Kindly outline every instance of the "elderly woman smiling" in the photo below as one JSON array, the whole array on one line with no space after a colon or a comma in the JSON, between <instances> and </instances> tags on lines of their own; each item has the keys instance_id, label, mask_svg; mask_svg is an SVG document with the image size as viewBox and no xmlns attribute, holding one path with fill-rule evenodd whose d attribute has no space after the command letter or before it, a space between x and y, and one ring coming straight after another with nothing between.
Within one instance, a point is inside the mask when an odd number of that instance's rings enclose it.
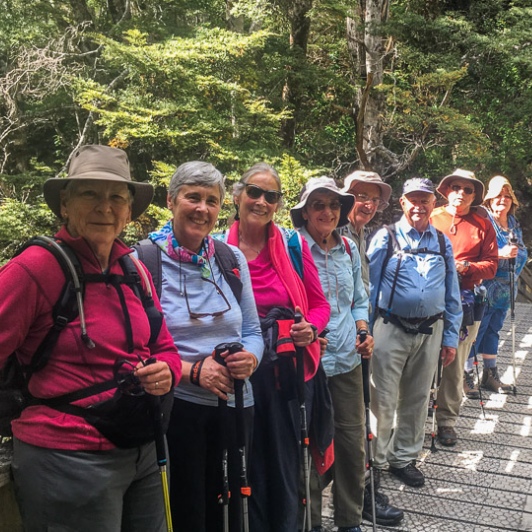
<instances>
[{"instance_id":1,"label":"elderly woman smiling","mask_svg":"<svg viewBox=\"0 0 532 532\"><path fill-rule=\"evenodd\" d=\"M275 169L265 163L257 163L244 173L240 181L234 186L233 197L240 219L231 226L227 242L239 246L248 261L258 312L265 326L269 313L280 308L300 312L303 317L300 323L292 324L289 333L295 345L304 350L304 380L309 381L317 371L320 351L317 337L329 320L330 308L321 288L317 270L306 242L302 239L298 247L302 270L298 275L287 248L287 241L297 235L279 227L272 221L282 198L280 179ZM250 475L253 492L250 502L250 529L256 532L268 531L291 532L297 529L299 470L300 463L298 442L299 430L299 415L293 376L293 363L289 357L280 357L272 360L265 358L251 379L254 387L256 405Z\"/></svg>"},{"instance_id":2,"label":"elderly woman smiling","mask_svg":"<svg viewBox=\"0 0 532 532\"><path fill-rule=\"evenodd\" d=\"M236 428L236 414L233 400L234 382L249 378L261 359L263 343L246 260L238 249L214 240L209 234L216 223L225 192L223 176L212 164L193 160L178 167L169 184L167 203L173 217L162 229L148 235L154 245L141 246L139 257L155 250L161 255L162 271L162 286L161 303L171 333L183 359L183 380L175 391L175 399L168 436L171 478L171 504L174 521L182 532L197 532L222 530L222 505L218 502L222 489L222 440L229 449L229 477L231 496L229 508L230 529L236 531L242 528L239 489L240 461L235 440ZM244 415L249 447L253 415L253 394L249 382L244 388ZM222 343L241 343L231 349L222 348L223 364L211 357L214 347ZM234 263L228 270L224 265L228 259ZM229 408L224 408L224 403L229 399ZM221 413L225 415L220 427Z\"/></svg>"},{"instance_id":3,"label":"elderly woman smiling","mask_svg":"<svg viewBox=\"0 0 532 532\"><path fill-rule=\"evenodd\" d=\"M14 436L13 470L17 497L25 530L32 532L48 530L106 531L129 530L165 530L165 514L153 439L144 433L154 423L151 414L132 440L124 441L124 435L104 430L94 419L113 414L113 421L127 427L137 426L141 413L123 409L124 400L145 410L146 393L171 399L170 390L180 380L181 364L171 337L164 323L153 341L147 311L131 284L126 283L124 265L135 266L129 257L130 249L117 238L129 221L139 216L149 205L153 192L151 185L132 182L126 152L105 146L83 146L73 153L67 179L52 178L44 184L44 197L52 211L64 220L64 225L55 236L76 256L84 275L84 288L79 311L57 336L46 366L29 374L29 389L34 401L12 425ZM38 246L30 246L0 270L0 368L13 352L22 365L29 365L54 323L54 309L66 283L62 267L52 253ZM125 369L136 387L123 392L136 392L129 399L116 389L122 381L114 378L118 367ZM141 291L155 291L147 273L137 261L136 270L144 279ZM97 387L109 383L104 392Z\"/></svg>"}]
</instances>

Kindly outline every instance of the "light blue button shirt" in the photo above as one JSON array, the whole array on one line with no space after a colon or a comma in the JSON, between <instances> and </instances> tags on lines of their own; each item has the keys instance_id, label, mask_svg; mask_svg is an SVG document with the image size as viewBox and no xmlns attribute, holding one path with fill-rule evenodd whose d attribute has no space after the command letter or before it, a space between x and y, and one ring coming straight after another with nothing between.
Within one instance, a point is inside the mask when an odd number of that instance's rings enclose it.
<instances>
[{"instance_id":1,"label":"light blue button shirt","mask_svg":"<svg viewBox=\"0 0 532 532\"><path fill-rule=\"evenodd\" d=\"M351 240L346 238L351 250L351 257L347 251L343 240L335 233L339 240L338 244L326 252L315 242L306 229L302 228L301 233L307 241L317 268L324 293L331 307L331 316L328 325L329 332L327 336L328 344L322 362L326 375L331 376L347 373L360 364L360 356L355 349L356 335L356 320L362 320L368 321L369 300L361 276L361 263L357 245Z\"/></svg>"},{"instance_id":2,"label":"light blue button shirt","mask_svg":"<svg viewBox=\"0 0 532 532\"><path fill-rule=\"evenodd\" d=\"M409 224L404 215L396 225L396 236L401 251L401 261L395 286L392 292L399 255L393 254L383 270L383 266L387 253L389 233L385 228L378 231L371 241L367 252L370 259L370 298L373 310L372 323L377 315L378 308L388 310L393 314L406 318L416 318L429 317L444 312L444 330L442 346L457 348L462 316L462 311L459 286L451 243L445 235L445 258L438 254L426 253L412 254L409 250L425 248L439 253L440 247L436 229L431 225L421 234Z\"/></svg>"}]
</instances>

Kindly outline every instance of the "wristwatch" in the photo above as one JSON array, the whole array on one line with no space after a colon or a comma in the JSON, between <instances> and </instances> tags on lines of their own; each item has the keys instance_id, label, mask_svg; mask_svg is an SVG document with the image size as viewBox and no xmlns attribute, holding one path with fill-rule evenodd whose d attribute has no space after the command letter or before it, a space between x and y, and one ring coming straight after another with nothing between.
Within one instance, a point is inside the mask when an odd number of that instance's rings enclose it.
<instances>
[{"instance_id":1,"label":"wristwatch","mask_svg":"<svg viewBox=\"0 0 532 532\"><path fill-rule=\"evenodd\" d=\"M318 337L318 330L316 326L312 324L310 324L310 326L313 332L313 337L312 342L316 341Z\"/></svg>"},{"instance_id":2,"label":"wristwatch","mask_svg":"<svg viewBox=\"0 0 532 532\"><path fill-rule=\"evenodd\" d=\"M469 270L470 264L467 260L463 260L465 261L462 261L462 264L466 271L468 268Z\"/></svg>"}]
</instances>

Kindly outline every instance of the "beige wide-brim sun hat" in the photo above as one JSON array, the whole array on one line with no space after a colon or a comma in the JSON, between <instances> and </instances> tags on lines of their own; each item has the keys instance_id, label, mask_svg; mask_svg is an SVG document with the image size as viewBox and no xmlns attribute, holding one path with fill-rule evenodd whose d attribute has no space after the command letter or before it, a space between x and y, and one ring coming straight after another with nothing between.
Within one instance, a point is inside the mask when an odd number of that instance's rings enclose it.
<instances>
[{"instance_id":1,"label":"beige wide-brim sun hat","mask_svg":"<svg viewBox=\"0 0 532 532\"><path fill-rule=\"evenodd\" d=\"M502 192L504 187L506 186L508 190L508 194L511 196L513 204L511 210L510 208L510 213L513 214L515 209L519 207L519 203L511 185L510 181L505 177L501 175L497 175L490 180L488 184L488 189L484 198L483 205L490 208L491 200L498 197Z\"/></svg>"},{"instance_id":2,"label":"beige wide-brim sun hat","mask_svg":"<svg viewBox=\"0 0 532 532\"><path fill-rule=\"evenodd\" d=\"M64 189L69 181L76 179L107 181L125 183L132 192L133 196L133 202L131 208L131 216L132 220L136 219L145 211L152 201L154 190L151 184L132 181L127 154L123 150L102 145L85 145L75 150L72 154L67 177L63 178L50 178L44 183L43 190L45 201L54 213L61 219L61 204L60 191Z\"/></svg>"},{"instance_id":3,"label":"beige wide-brim sun hat","mask_svg":"<svg viewBox=\"0 0 532 532\"><path fill-rule=\"evenodd\" d=\"M458 179L470 181L474 188L475 192L475 198L471 205L473 206L477 206L482 204L484 193L484 186L482 182L476 178L473 172L461 169L456 169L453 173L444 177L439 184L436 189L443 197L447 198L448 196L450 186L453 181Z\"/></svg>"},{"instance_id":4,"label":"beige wide-brim sun hat","mask_svg":"<svg viewBox=\"0 0 532 532\"><path fill-rule=\"evenodd\" d=\"M346 177L344 181L344 186L342 189L343 192L349 192L353 185L359 183L365 183L375 185L381 190L381 202L376 211L383 211L389 204L390 197L392 192L392 187L388 184L384 182L378 173L370 171L357 170Z\"/></svg>"},{"instance_id":5,"label":"beige wide-brim sun hat","mask_svg":"<svg viewBox=\"0 0 532 532\"><path fill-rule=\"evenodd\" d=\"M308 199L313 192L318 191L332 192L337 195L341 205L341 211L337 227L343 227L349 223L348 216L354 205L355 198L352 194L344 192L339 189L332 178L326 176L322 176L317 178L312 178L306 183L301 192L300 198L300 202L289 211L295 228L300 228L305 225L305 221L303 217L303 211Z\"/></svg>"}]
</instances>

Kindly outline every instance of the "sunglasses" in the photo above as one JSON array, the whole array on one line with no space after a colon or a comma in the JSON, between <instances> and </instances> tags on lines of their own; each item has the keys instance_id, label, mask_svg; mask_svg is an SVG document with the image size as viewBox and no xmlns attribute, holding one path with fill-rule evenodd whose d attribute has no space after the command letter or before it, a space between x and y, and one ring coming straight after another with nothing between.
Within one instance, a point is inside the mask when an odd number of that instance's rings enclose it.
<instances>
[{"instance_id":1,"label":"sunglasses","mask_svg":"<svg viewBox=\"0 0 532 532\"><path fill-rule=\"evenodd\" d=\"M475 192L474 188L465 186L466 187L456 184L454 185L450 185L450 189L455 192L460 192L458 191L463 190L465 194L470 195L474 193Z\"/></svg>"},{"instance_id":2,"label":"sunglasses","mask_svg":"<svg viewBox=\"0 0 532 532\"><path fill-rule=\"evenodd\" d=\"M218 286L213 280L202 277L202 281L208 282L214 286L218 294L220 295L227 306L227 308L221 311L211 312L212 313L206 312L202 313L198 312L194 312L191 310L187 292L186 276L184 276L184 295L188 313L191 319L198 319L206 317L217 317L221 316L227 312L232 308L226 296Z\"/></svg>"},{"instance_id":3,"label":"sunglasses","mask_svg":"<svg viewBox=\"0 0 532 532\"><path fill-rule=\"evenodd\" d=\"M256 185L250 184L245 185L246 194L252 199L259 199L263 194L267 203L271 204L275 204L279 202L282 196L282 192L275 190L265 190L260 187Z\"/></svg>"},{"instance_id":4,"label":"sunglasses","mask_svg":"<svg viewBox=\"0 0 532 532\"><path fill-rule=\"evenodd\" d=\"M338 201L331 201L330 203L326 203L319 200L315 200L309 204L309 206L312 210L320 212L323 211L328 208L332 211L339 211L341 208L341 203Z\"/></svg>"}]
</instances>

